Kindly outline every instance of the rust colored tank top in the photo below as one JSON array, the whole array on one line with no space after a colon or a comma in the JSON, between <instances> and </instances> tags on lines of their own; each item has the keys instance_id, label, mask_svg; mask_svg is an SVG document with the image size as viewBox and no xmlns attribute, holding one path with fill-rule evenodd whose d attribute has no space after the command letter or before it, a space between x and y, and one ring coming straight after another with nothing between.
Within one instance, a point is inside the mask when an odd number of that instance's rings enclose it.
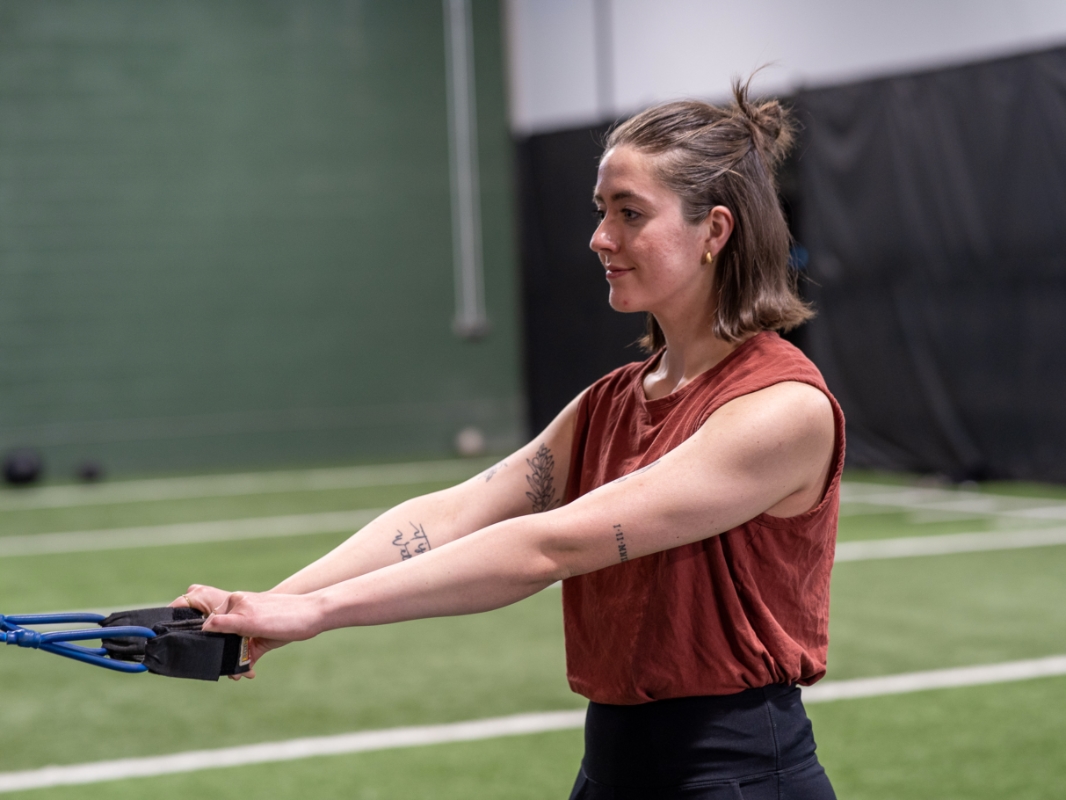
<instances>
[{"instance_id":1,"label":"rust colored tank top","mask_svg":"<svg viewBox=\"0 0 1066 800\"><path fill-rule=\"evenodd\" d=\"M668 396L650 401L644 396L643 377L655 358L622 367L595 383L580 401L566 497L569 501L657 459L694 434L715 410L734 399L784 381L806 382L824 392L832 403L836 432L835 454L825 495L815 509L785 519L764 514L722 534L563 581L563 597L568 677L572 689L599 704L636 704L677 697L730 694L770 684L811 684L825 675L828 640L829 583L835 545L844 444L844 416L816 367L797 349L772 332L763 332L746 341L716 366Z\"/></svg>"}]
</instances>

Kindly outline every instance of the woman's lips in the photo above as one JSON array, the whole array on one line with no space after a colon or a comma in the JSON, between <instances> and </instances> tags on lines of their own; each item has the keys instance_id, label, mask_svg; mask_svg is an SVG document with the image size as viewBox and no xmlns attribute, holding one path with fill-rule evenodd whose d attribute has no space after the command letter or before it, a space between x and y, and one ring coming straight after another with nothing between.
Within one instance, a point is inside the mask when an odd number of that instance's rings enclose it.
<instances>
[{"instance_id":1,"label":"woman's lips","mask_svg":"<svg viewBox=\"0 0 1066 800\"><path fill-rule=\"evenodd\" d=\"M609 280L613 280L632 270L624 268L606 268L606 278Z\"/></svg>"}]
</instances>

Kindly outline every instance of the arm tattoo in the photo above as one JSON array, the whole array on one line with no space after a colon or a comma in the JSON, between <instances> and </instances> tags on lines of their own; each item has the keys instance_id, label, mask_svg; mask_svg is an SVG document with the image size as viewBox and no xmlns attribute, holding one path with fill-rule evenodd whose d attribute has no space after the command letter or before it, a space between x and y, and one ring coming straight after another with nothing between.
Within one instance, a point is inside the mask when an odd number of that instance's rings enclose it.
<instances>
[{"instance_id":1,"label":"arm tattoo","mask_svg":"<svg viewBox=\"0 0 1066 800\"><path fill-rule=\"evenodd\" d=\"M536 513L553 509L561 503L555 499L555 489L553 483L554 459L550 449L543 443L532 459L526 459L532 472L525 477L532 491L525 493L532 503L532 511Z\"/></svg>"},{"instance_id":2,"label":"arm tattoo","mask_svg":"<svg viewBox=\"0 0 1066 800\"><path fill-rule=\"evenodd\" d=\"M507 461L501 461L492 467L484 473L484 479L486 483L490 481L499 470L507 466Z\"/></svg>"},{"instance_id":3,"label":"arm tattoo","mask_svg":"<svg viewBox=\"0 0 1066 800\"><path fill-rule=\"evenodd\" d=\"M659 463L661 459L656 459L656 460L640 468L613 481L615 483L620 483L625 481L629 478L647 471L654 467Z\"/></svg>"},{"instance_id":4,"label":"arm tattoo","mask_svg":"<svg viewBox=\"0 0 1066 800\"><path fill-rule=\"evenodd\" d=\"M392 542L393 546L399 547L402 562L415 556L429 551L431 547L423 526L411 522L412 531L407 533L398 530Z\"/></svg>"},{"instance_id":5,"label":"arm tattoo","mask_svg":"<svg viewBox=\"0 0 1066 800\"><path fill-rule=\"evenodd\" d=\"M623 530L620 524L615 524L613 527L619 555L620 563L624 563L629 559L626 547Z\"/></svg>"}]
</instances>

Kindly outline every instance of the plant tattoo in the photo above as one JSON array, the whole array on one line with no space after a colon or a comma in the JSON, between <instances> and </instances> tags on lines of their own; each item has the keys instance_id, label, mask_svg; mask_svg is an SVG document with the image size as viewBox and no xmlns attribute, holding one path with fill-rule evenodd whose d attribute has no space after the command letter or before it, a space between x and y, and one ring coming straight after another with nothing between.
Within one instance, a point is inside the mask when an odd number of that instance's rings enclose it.
<instances>
[{"instance_id":1,"label":"plant tattoo","mask_svg":"<svg viewBox=\"0 0 1066 800\"><path fill-rule=\"evenodd\" d=\"M532 503L532 511L536 513L553 509L561 503L555 499L555 491L553 483L554 458L550 450L545 444L541 444L534 457L526 460L532 472L525 477L532 491L525 493Z\"/></svg>"},{"instance_id":2,"label":"plant tattoo","mask_svg":"<svg viewBox=\"0 0 1066 800\"><path fill-rule=\"evenodd\" d=\"M425 533L423 526L411 522L412 532L406 533L398 530L392 542L393 546L399 547L402 561L412 558L417 555L427 552L431 549L430 543Z\"/></svg>"}]
</instances>

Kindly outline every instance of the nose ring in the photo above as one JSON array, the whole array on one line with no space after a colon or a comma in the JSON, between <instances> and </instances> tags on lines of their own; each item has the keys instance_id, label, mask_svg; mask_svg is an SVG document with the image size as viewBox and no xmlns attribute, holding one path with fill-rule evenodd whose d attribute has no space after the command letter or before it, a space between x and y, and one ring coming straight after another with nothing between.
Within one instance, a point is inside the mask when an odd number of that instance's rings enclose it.
<instances>
[{"instance_id":1,"label":"nose ring","mask_svg":"<svg viewBox=\"0 0 1066 800\"><path fill-rule=\"evenodd\" d=\"M605 256L604 265L606 267L610 267L611 265L610 257L609 256Z\"/></svg>"}]
</instances>

